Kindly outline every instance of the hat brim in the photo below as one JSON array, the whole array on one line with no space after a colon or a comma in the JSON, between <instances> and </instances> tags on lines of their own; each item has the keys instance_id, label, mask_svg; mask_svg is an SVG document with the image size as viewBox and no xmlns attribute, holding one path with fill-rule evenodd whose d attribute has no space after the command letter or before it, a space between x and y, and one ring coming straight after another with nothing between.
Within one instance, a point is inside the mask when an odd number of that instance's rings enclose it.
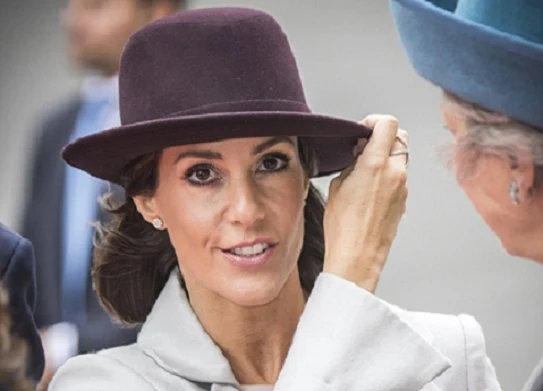
<instances>
[{"instance_id":1,"label":"hat brim","mask_svg":"<svg viewBox=\"0 0 543 391\"><path fill-rule=\"evenodd\" d=\"M411 63L419 75L440 87L470 102L478 104L488 109L505 114L520 121L539 128L543 128L543 111L541 107L543 76L543 46L514 35L504 33L493 28L464 19L445 9L439 8L427 0L390 0L391 10L402 42Z\"/></svg>"},{"instance_id":2,"label":"hat brim","mask_svg":"<svg viewBox=\"0 0 543 391\"><path fill-rule=\"evenodd\" d=\"M138 157L171 146L210 142L234 138L280 136L296 136L305 138L315 147L318 171L315 176L323 176L338 172L354 162L353 149L359 138L369 138L371 130L353 121L309 113L279 112L256 112L252 113L242 112L186 116L178 118L170 118L117 127L76 140L63 149L62 156L68 164L85 171L95 177L120 184L122 172L128 164Z\"/></svg>"}]
</instances>

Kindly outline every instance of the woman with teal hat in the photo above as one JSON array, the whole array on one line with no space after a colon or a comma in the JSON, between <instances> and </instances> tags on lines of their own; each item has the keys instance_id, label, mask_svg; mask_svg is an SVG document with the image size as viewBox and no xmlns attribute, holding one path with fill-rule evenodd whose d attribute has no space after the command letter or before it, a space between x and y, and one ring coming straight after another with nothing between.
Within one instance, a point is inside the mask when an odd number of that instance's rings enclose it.
<instances>
[{"instance_id":1,"label":"woman with teal hat","mask_svg":"<svg viewBox=\"0 0 543 391\"><path fill-rule=\"evenodd\" d=\"M62 156L70 164L100 178L122 185L127 195L124 204L104 203L113 219L99 230L94 256L93 279L99 299L116 321L143 327L135 344L74 358L58 371L49 390L213 391L256 390L292 391L397 390L497 390L493 369L487 358L481 328L472 317L409 312L392 306L373 295L405 208L408 147L407 134L391 116L371 115L360 123L312 113L307 104L295 59L283 30L271 16L261 11L237 8L213 8L182 12L146 26L131 38L123 53L119 78L121 126L80 139L66 147ZM309 178L341 171L333 181L326 206Z\"/></svg>"},{"instance_id":2,"label":"woman with teal hat","mask_svg":"<svg viewBox=\"0 0 543 391\"><path fill-rule=\"evenodd\" d=\"M443 89L442 110L446 126L454 137L451 158L458 182L484 220L499 238L505 250L510 254L543 263L543 0L391 0L391 8L401 39L411 63L419 75ZM531 390L543 390L543 366L526 387Z\"/></svg>"}]
</instances>

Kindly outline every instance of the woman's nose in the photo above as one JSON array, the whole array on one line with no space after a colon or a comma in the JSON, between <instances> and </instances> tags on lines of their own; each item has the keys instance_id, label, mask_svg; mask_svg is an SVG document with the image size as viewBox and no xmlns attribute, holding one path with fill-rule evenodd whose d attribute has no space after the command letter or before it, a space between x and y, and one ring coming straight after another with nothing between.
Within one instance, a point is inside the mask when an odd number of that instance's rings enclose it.
<instances>
[{"instance_id":1,"label":"woman's nose","mask_svg":"<svg viewBox=\"0 0 543 391\"><path fill-rule=\"evenodd\" d=\"M249 227L262 220L265 215L265 211L264 198L261 190L256 182L250 179L243 179L231 184L231 188L228 195L230 198L228 212L228 218L232 224Z\"/></svg>"}]
</instances>

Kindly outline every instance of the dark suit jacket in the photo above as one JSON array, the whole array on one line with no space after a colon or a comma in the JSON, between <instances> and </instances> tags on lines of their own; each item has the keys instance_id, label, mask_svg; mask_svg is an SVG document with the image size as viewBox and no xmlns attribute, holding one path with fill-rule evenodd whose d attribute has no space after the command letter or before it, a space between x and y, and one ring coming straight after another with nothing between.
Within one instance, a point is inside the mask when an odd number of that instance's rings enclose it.
<instances>
[{"instance_id":1,"label":"dark suit jacket","mask_svg":"<svg viewBox=\"0 0 543 391\"><path fill-rule=\"evenodd\" d=\"M67 144L74 129L77 115L82 101L78 98L74 98L55 112L44 122L40 131L41 139L38 143L35 152L31 185L29 190L22 233L32 241L37 257L37 277L38 297L35 315L38 327L42 328L62 321L60 292L62 228L61 224L65 176L65 164L60 155L62 147ZM87 288L87 314L85 323L78 324L80 354L108 347L133 343L136 338L137 331L133 329L126 329L112 323L108 315L99 304L92 287L89 269Z\"/></svg>"},{"instance_id":2,"label":"dark suit jacket","mask_svg":"<svg viewBox=\"0 0 543 391\"><path fill-rule=\"evenodd\" d=\"M26 341L29 347L28 375L37 381L41 378L44 366L44 355L40 338L33 317L36 296L35 277L35 264L33 251L30 242L0 224L0 276L4 289L8 291L10 313L14 334Z\"/></svg>"}]
</instances>

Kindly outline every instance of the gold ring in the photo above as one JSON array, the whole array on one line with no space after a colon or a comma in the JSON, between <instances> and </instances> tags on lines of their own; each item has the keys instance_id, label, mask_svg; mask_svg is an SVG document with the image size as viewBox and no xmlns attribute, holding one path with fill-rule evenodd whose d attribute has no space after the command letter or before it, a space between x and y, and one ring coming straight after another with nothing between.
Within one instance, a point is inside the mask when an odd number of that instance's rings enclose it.
<instances>
[{"instance_id":1,"label":"gold ring","mask_svg":"<svg viewBox=\"0 0 543 391\"><path fill-rule=\"evenodd\" d=\"M398 149L391 152L390 155L391 156L405 155L406 157L406 165L408 164L409 158L409 151L406 147L405 149Z\"/></svg>"},{"instance_id":2,"label":"gold ring","mask_svg":"<svg viewBox=\"0 0 543 391\"><path fill-rule=\"evenodd\" d=\"M408 149L408 147L407 142L400 137L399 136L395 136L395 140L401 144L401 145L407 149Z\"/></svg>"}]
</instances>

